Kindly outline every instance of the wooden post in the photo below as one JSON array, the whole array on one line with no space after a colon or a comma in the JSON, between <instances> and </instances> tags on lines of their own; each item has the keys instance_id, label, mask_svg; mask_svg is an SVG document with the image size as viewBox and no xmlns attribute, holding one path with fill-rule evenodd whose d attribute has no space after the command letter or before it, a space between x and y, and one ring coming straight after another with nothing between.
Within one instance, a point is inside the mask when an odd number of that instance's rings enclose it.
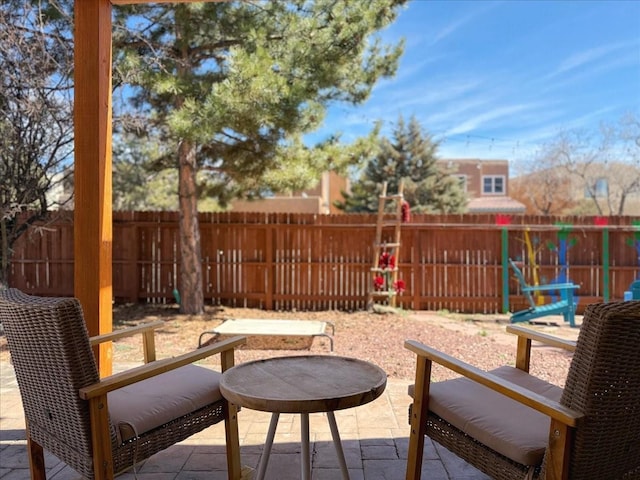
<instances>
[{"instance_id":1,"label":"wooden post","mask_svg":"<svg viewBox=\"0 0 640 480\"><path fill-rule=\"evenodd\" d=\"M416 311L421 309L420 299L423 291L422 284L422 280L424 273L425 266L421 262L421 256L422 250L420 242L419 228L415 228L413 231L413 247L411 256L412 268L411 287L413 296L411 308Z\"/></svg>"},{"instance_id":2,"label":"wooden post","mask_svg":"<svg viewBox=\"0 0 640 480\"><path fill-rule=\"evenodd\" d=\"M610 254L609 233L609 229L605 226L602 231L602 253L603 275L603 298L604 302L608 302L611 298L610 285Z\"/></svg>"},{"instance_id":3,"label":"wooden post","mask_svg":"<svg viewBox=\"0 0 640 480\"><path fill-rule=\"evenodd\" d=\"M508 231L506 226L501 229L501 251L502 273L502 313L509 313L509 275L508 252Z\"/></svg>"},{"instance_id":4,"label":"wooden post","mask_svg":"<svg viewBox=\"0 0 640 480\"><path fill-rule=\"evenodd\" d=\"M74 293L82 305L88 330L91 336L107 333L112 330L112 222L111 139L112 135L111 98L111 0L83 0L75 2L75 50L74 54L75 80L74 92L75 156L74 273ZM101 376L109 375L111 371L112 349L110 341L98 347L95 353Z\"/></svg>"},{"instance_id":5,"label":"wooden post","mask_svg":"<svg viewBox=\"0 0 640 480\"><path fill-rule=\"evenodd\" d=\"M265 260L266 268L265 302L265 310L273 310L275 285L275 275L274 271L275 267L274 258L274 236L276 233L273 224L267 224L265 229L266 241L265 252L266 256Z\"/></svg>"},{"instance_id":6,"label":"wooden post","mask_svg":"<svg viewBox=\"0 0 640 480\"><path fill-rule=\"evenodd\" d=\"M408 455L406 473L406 480L420 480L423 460L424 443L426 432L426 425L428 413L429 393L431 373L432 361L423 356L417 355L416 370L414 389L414 397L411 411L410 422L411 426L409 440Z\"/></svg>"}]
</instances>

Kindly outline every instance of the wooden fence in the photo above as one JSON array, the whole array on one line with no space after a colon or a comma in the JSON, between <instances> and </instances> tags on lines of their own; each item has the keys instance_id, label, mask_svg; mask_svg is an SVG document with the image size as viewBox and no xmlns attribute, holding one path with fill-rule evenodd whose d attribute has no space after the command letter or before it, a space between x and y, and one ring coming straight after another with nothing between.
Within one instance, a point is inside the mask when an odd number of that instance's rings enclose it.
<instances>
[{"instance_id":1,"label":"wooden fence","mask_svg":"<svg viewBox=\"0 0 640 480\"><path fill-rule=\"evenodd\" d=\"M524 274L530 282L547 283L563 276L580 285L578 292L579 306L596 301L620 299L638 275L640 235L638 222L629 217L609 217L605 220L592 217L550 217L483 215L413 215L410 223L403 224L398 276L406 282L407 290L397 299L400 307L416 310L446 310L473 313L491 313L521 308L525 304L513 274L504 269L506 257L524 260ZM355 310L365 308L368 291L372 284L371 261L376 215L331 215L232 213L206 214L200 216L204 293L208 303L242 307L291 310ZM115 302L174 302L174 290L180 291L178 217L176 212L113 212L113 286ZM11 265L10 285L35 294L48 295L73 295L73 212L61 212L51 223L22 237L16 246Z\"/></svg>"}]
</instances>

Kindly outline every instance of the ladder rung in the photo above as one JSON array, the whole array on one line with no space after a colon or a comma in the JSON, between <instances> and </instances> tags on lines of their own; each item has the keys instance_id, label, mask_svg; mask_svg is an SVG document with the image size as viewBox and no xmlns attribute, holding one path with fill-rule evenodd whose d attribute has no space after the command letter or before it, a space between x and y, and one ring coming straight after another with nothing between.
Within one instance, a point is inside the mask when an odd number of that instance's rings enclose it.
<instances>
[{"instance_id":1,"label":"ladder rung","mask_svg":"<svg viewBox=\"0 0 640 480\"><path fill-rule=\"evenodd\" d=\"M390 195L380 196L381 199L386 200L398 199L403 198L403 195L399 194L394 194L396 195Z\"/></svg>"},{"instance_id":2,"label":"ladder rung","mask_svg":"<svg viewBox=\"0 0 640 480\"><path fill-rule=\"evenodd\" d=\"M388 248L392 248L399 247L400 245L400 243L378 243L373 245L375 246L373 247L380 248L386 247Z\"/></svg>"},{"instance_id":3,"label":"ladder rung","mask_svg":"<svg viewBox=\"0 0 640 480\"><path fill-rule=\"evenodd\" d=\"M398 270L398 268L392 268L394 269L389 268L385 268L373 267L371 269L372 272L397 272Z\"/></svg>"},{"instance_id":4,"label":"ladder rung","mask_svg":"<svg viewBox=\"0 0 640 480\"><path fill-rule=\"evenodd\" d=\"M394 291L375 291L370 293L371 296L383 296L388 297L386 296L396 295L396 292Z\"/></svg>"}]
</instances>

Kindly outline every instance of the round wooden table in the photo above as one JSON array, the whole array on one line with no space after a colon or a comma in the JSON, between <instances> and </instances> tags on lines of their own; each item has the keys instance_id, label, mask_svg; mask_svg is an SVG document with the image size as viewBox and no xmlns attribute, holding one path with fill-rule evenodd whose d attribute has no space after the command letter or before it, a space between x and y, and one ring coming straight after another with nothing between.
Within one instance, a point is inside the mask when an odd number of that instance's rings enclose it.
<instances>
[{"instance_id":1,"label":"round wooden table","mask_svg":"<svg viewBox=\"0 0 640 480\"><path fill-rule=\"evenodd\" d=\"M221 393L229 402L255 410L273 412L264 449L259 465L256 480L263 480L266 470L280 413L297 413L301 414L302 480L309 480L311 475L309 444L309 413L326 412L342 474L344 480L349 480L349 475L333 411L359 406L371 402L382 394L386 386L386 372L373 364L353 358L317 355L270 358L245 363L233 367L223 373L220 384Z\"/></svg>"}]
</instances>

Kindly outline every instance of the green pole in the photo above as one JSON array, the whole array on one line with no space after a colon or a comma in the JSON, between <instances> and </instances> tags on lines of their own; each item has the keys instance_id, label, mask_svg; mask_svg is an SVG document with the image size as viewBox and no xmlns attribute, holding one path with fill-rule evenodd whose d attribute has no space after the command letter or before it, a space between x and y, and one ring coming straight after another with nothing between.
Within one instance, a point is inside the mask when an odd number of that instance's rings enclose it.
<instances>
[{"instance_id":1,"label":"green pole","mask_svg":"<svg viewBox=\"0 0 640 480\"><path fill-rule=\"evenodd\" d=\"M603 290L604 302L608 302L610 299L610 268L609 262L610 262L609 239L609 230L605 227L602 232L603 236L602 242L603 254L602 252L603 272Z\"/></svg>"},{"instance_id":2,"label":"green pole","mask_svg":"<svg viewBox=\"0 0 640 480\"><path fill-rule=\"evenodd\" d=\"M502 308L503 313L508 313L509 309L509 282L508 259L508 231L506 227L503 227L501 234L501 245L502 267L502 293L503 297Z\"/></svg>"}]
</instances>

